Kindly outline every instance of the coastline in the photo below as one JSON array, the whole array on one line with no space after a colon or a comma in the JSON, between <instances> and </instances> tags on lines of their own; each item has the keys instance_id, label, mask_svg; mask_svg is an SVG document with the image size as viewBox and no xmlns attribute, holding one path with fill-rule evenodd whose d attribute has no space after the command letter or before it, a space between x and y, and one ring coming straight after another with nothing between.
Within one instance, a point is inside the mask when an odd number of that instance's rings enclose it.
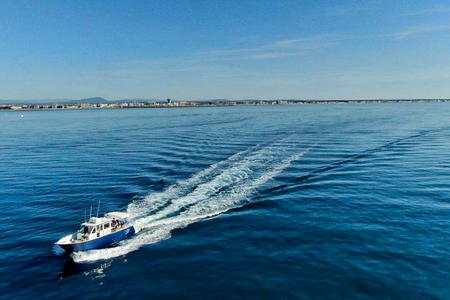
<instances>
[{"instance_id":1,"label":"coastline","mask_svg":"<svg viewBox=\"0 0 450 300\"><path fill-rule=\"evenodd\" d=\"M213 107L236 106L242 105L247 106L270 105L313 105L336 104L363 104L386 103L422 103L445 102L450 102L450 99L372 99L374 100L367 99L365 100L238 100L234 101L230 100L212 101L169 101L165 102L161 101L118 102L102 103L66 103L60 104L56 103L46 104L0 104L0 111L35 110L63 110L68 109L72 110L77 109L109 109L132 108L166 108L189 107Z\"/></svg>"}]
</instances>

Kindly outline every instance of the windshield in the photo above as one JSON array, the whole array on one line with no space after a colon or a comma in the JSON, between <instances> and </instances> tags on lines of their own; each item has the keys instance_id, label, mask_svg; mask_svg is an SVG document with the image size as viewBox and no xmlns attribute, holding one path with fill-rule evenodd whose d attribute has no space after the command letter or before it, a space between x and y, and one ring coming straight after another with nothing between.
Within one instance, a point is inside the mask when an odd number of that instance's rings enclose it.
<instances>
[{"instance_id":1,"label":"windshield","mask_svg":"<svg viewBox=\"0 0 450 300\"><path fill-rule=\"evenodd\" d=\"M78 231L83 234L88 234L90 230L91 229L87 226L81 226L80 230Z\"/></svg>"}]
</instances>

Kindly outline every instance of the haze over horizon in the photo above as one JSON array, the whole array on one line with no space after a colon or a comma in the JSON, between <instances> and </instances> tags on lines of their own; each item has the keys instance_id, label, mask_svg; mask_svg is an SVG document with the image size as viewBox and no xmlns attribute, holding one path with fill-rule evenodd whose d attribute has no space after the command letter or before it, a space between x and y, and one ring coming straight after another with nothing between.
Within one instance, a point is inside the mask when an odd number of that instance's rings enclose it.
<instances>
[{"instance_id":1,"label":"haze over horizon","mask_svg":"<svg viewBox=\"0 0 450 300\"><path fill-rule=\"evenodd\" d=\"M450 3L443 1L354 1L346 0L336 4L329 1L251 1L239 2L167 1L163 2L131 1L49 1L33 2L8 0L0 3L2 11L0 57L0 99L76 99L99 96L109 99L135 98L228 99L260 98L299 99L449 98L450 60Z\"/></svg>"}]
</instances>

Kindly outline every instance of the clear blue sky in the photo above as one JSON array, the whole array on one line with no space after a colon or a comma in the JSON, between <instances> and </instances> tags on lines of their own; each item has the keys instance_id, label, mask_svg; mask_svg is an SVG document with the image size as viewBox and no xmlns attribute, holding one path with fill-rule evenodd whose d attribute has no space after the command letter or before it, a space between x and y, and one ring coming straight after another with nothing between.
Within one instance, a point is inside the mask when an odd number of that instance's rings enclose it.
<instances>
[{"instance_id":1,"label":"clear blue sky","mask_svg":"<svg viewBox=\"0 0 450 300\"><path fill-rule=\"evenodd\" d=\"M127 97L136 98L180 98L196 99L219 98L367 98L450 97L450 1L417 0L329 1L318 0L276 1L170 1L85 1L40 1L2 0L0 4L0 99L77 98L99 96L114 99Z\"/></svg>"}]
</instances>

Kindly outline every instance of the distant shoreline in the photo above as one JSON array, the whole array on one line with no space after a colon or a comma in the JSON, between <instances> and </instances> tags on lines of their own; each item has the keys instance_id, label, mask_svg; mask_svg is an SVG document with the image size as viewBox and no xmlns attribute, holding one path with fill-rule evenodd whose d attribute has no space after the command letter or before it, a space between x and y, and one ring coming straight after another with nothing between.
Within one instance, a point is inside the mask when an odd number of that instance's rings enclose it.
<instances>
[{"instance_id":1,"label":"distant shoreline","mask_svg":"<svg viewBox=\"0 0 450 300\"><path fill-rule=\"evenodd\" d=\"M444 102L450 102L450 99L375 99L373 100L241 100L233 101L229 100L211 101L174 101L168 100L165 102L159 101L140 101L100 103L71 103L59 104L55 103L49 104L0 104L0 111L35 110L39 110L92 109L108 109L131 108L165 108L188 107L215 107L236 106L243 105L247 106L272 105L304 105L343 104L362 104L385 103L421 103Z\"/></svg>"}]
</instances>

